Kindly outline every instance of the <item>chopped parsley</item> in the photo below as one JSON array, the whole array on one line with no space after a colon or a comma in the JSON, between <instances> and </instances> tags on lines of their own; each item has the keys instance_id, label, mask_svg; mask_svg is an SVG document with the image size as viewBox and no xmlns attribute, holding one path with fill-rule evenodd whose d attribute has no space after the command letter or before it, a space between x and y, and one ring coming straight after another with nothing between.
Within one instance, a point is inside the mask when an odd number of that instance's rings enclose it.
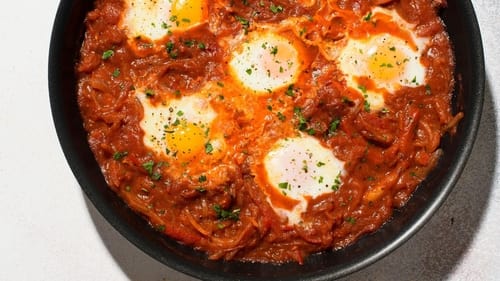
<instances>
[{"instance_id":1,"label":"chopped parsley","mask_svg":"<svg viewBox=\"0 0 500 281\"><path fill-rule=\"evenodd\" d=\"M320 176L318 180L318 183L321 184L324 182L324 177L322 176Z\"/></svg>"},{"instance_id":2,"label":"chopped parsley","mask_svg":"<svg viewBox=\"0 0 500 281\"><path fill-rule=\"evenodd\" d=\"M328 131L328 135L330 135L330 136L336 133L340 124L340 119L334 119L329 125Z\"/></svg>"},{"instance_id":3,"label":"chopped parsley","mask_svg":"<svg viewBox=\"0 0 500 281\"><path fill-rule=\"evenodd\" d=\"M275 55L277 55L278 51L278 47L277 46L273 46L271 49L270 54Z\"/></svg>"},{"instance_id":4,"label":"chopped parsley","mask_svg":"<svg viewBox=\"0 0 500 281\"><path fill-rule=\"evenodd\" d=\"M354 224L356 223L356 219L353 217L347 217L346 216L345 221L353 225Z\"/></svg>"},{"instance_id":5,"label":"chopped parsley","mask_svg":"<svg viewBox=\"0 0 500 281\"><path fill-rule=\"evenodd\" d=\"M179 24L178 17L176 15L172 15L169 19L171 22L175 22L178 27L180 23Z\"/></svg>"},{"instance_id":6,"label":"chopped parsley","mask_svg":"<svg viewBox=\"0 0 500 281\"><path fill-rule=\"evenodd\" d=\"M246 19L240 16L236 15L234 16L237 21L240 22L240 23L245 31L245 35L248 31L248 27L249 29L250 24L249 20Z\"/></svg>"},{"instance_id":7,"label":"chopped parsley","mask_svg":"<svg viewBox=\"0 0 500 281\"><path fill-rule=\"evenodd\" d=\"M339 190L341 184L340 175L341 177L341 172L339 172L334 180L334 182L331 188L335 191Z\"/></svg>"},{"instance_id":8,"label":"chopped parsley","mask_svg":"<svg viewBox=\"0 0 500 281\"><path fill-rule=\"evenodd\" d=\"M150 160L142 164L142 167L146 170L149 175L151 179L156 181L160 179L161 179L161 174L158 172L154 171L155 165L154 161L152 160ZM156 165L157 169L163 165L163 162L161 162Z\"/></svg>"},{"instance_id":9,"label":"chopped parsley","mask_svg":"<svg viewBox=\"0 0 500 281\"><path fill-rule=\"evenodd\" d=\"M145 91L145 95L148 97L154 97L155 95L154 90L150 89L146 89Z\"/></svg>"},{"instance_id":10,"label":"chopped parsley","mask_svg":"<svg viewBox=\"0 0 500 281\"><path fill-rule=\"evenodd\" d=\"M161 179L161 174L157 172L155 172L150 175L151 179L156 181Z\"/></svg>"},{"instance_id":11,"label":"chopped parsley","mask_svg":"<svg viewBox=\"0 0 500 281\"><path fill-rule=\"evenodd\" d=\"M117 68L112 72L112 76L116 78L120 75L120 70L121 69Z\"/></svg>"},{"instance_id":12,"label":"chopped parsley","mask_svg":"<svg viewBox=\"0 0 500 281\"><path fill-rule=\"evenodd\" d=\"M307 128L307 121L305 117L304 117L302 113L301 108L297 107L294 108L294 113L296 117L298 120L298 129L302 131L306 130Z\"/></svg>"},{"instance_id":13,"label":"chopped parsley","mask_svg":"<svg viewBox=\"0 0 500 281\"><path fill-rule=\"evenodd\" d=\"M142 164L143 167L150 175L153 174L154 162L155 161L152 160L148 161Z\"/></svg>"},{"instance_id":14,"label":"chopped parsley","mask_svg":"<svg viewBox=\"0 0 500 281\"><path fill-rule=\"evenodd\" d=\"M358 85L357 87L364 95L367 91L367 90L366 86L362 85Z\"/></svg>"},{"instance_id":15,"label":"chopped parsley","mask_svg":"<svg viewBox=\"0 0 500 281\"><path fill-rule=\"evenodd\" d=\"M280 13L284 11L283 7L279 5L274 5L276 4L272 3L271 2L270 9L274 14Z\"/></svg>"},{"instance_id":16,"label":"chopped parsley","mask_svg":"<svg viewBox=\"0 0 500 281\"><path fill-rule=\"evenodd\" d=\"M107 50L103 52L102 57L103 60L107 60L113 56L114 55L114 51L110 49L111 50Z\"/></svg>"},{"instance_id":17,"label":"chopped parsley","mask_svg":"<svg viewBox=\"0 0 500 281\"><path fill-rule=\"evenodd\" d=\"M346 96L342 96L342 102L346 104L351 104L352 102L352 100L351 100L347 97Z\"/></svg>"},{"instance_id":18,"label":"chopped parsley","mask_svg":"<svg viewBox=\"0 0 500 281\"><path fill-rule=\"evenodd\" d=\"M209 142L208 141L205 145L205 151L207 154L211 154L212 153L214 149L211 143Z\"/></svg>"},{"instance_id":19,"label":"chopped parsley","mask_svg":"<svg viewBox=\"0 0 500 281\"><path fill-rule=\"evenodd\" d=\"M301 36L301 37L307 32L306 28L302 28L299 32L299 36Z\"/></svg>"},{"instance_id":20,"label":"chopped parsley","mask_svg":"<svg viewBox=\"0 0 500 281\"><path fill-rule=\"evenodd\" d=\"M304 159L303 164L302 170L306 173L308 173L309 169L308 168L307 161L305 160Z\"/></svg>"},{"instance_id":21,"label":"chopped parsley","mask_svg":"<svg viewBox=\"0 0 500 281\"><path fill-rule=\"evenodd\" d=\"M241 209L227 210L223 209L219 204L215 204L213 207L217 217L217 219L222 220L230 220L237 221L239 220L240 210Z\"/></svg>"},{"instance_id":22,"label":"chopped parsley","mask_svg":"<svg viewBox=\"0 0 500 281\"><path fill-rule=\"evenodd\" d=\"M194 40L186 40L185 42L184 40L184 45L185 45L189 47L190 47L194 46L195 42Z\"/></svg>"},{"instance_id":23,"label":"chopped parsley","mask_svg":"<svg viewBox=\"0 0 500 281\"><path fill-rule=\"evenodd\" d=\"M364 95L364 105L363 103L364 110L365 112L369 112L371 111L370 104L367 99L369 97L366 95Z\"/></svg>"},{"instance_id":24,"label":"chopped parsley","mask_svg":"<svg viewBox=\"0 0 500 281\"><path fill-rule=\"evenodd\" d=\"M123 152L118 151L113 154L113 159L116 160L120 160L129 154L128 153L127 151L121 151Z\"/></svg>"},{"instance_id":25,"label":"chopped parsley","mask_svg":"<svg viewBox=\"0 0 500 281\"><path fill-rule=\"evenodd\" d=\"M290 190L291 189L291 185L287 182L282 182L278 184L278 187L282 189L286 189Z\"/></svg>"},{"instance_id":26,"label":"chopped parsley","mask_svg":"<svg viewBox=\"0 0 500 281\"><path fill-rule=\"evenodd\" d=\"M371 11L362 19L365 21L370 21L372 17L372 12Z\"/></svg>"},{"instance_id":27,"label":"chopped parsley","mask_svg":"<svg viewBox=\"0 0 500 281\"><path fill-rule=\"evenodd\" d=\"M170 41L168 42L167 42L165 46L168 54L169 53L174 49L174 43Z\"/></svg>"},{"instance_id":28,"label":"chopped parsley","mask_svg":"<svg viewBox=\"0 0 500 281\"><path fill-rule=\"evenodd\" d=\"M200 175L198 179L199 182L201 183L206 181L207 179L206 175Z\"/></svg>"},{"instance_id":29,"label":"chopped parsley","mask_svg":"<svg viewBox=\"0 0 500 281\"><path fill-rule=\"evenodd\" d=\"M285 92L286 95L292 97L296 96L295 95L294 90L294 86L292 83L291 86L290 84Z\"/></svg>"},{"instance_id":30,"label":"chopped parsley","mask_svg":"<svg viewBox=\"0 0 500 281\"><path fill-rule=\"evenodd\" d=\"M281 113L282 112L277 112L277 116L280 121L284 121L286 120L286 116Z\"/></svg>"},{"instance_id":31,"label":"chopped parsley","mask_svg":"<svg viewBox=\"0 0 500 281\"><path fill-rule=\"evenodd\" d=\"M175 48L175 44L172 42L170 41L166 43L165 46L167 53L168 54L170 58L177 58L178 54L176 50L173 48Z\"/></svg>"}]
</instances>

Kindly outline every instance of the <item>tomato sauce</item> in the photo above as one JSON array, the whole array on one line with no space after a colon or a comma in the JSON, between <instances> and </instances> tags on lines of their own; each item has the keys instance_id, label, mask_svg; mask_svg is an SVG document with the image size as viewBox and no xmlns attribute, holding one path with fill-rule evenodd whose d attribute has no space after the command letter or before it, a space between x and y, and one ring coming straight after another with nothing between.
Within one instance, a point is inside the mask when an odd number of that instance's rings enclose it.
<instances>
[{"instance_id":1,"label":"tomato sauce","mask_svg":"<svg viewBox=\"0 0 500 281\"><path fill-rule=\"evenodd\" d=\"M462 114L453 116L450 107L453 79L454 58L449 40L437 13L445 5L444 1L426 0L373 1L355 0L327 1L298 1L286 0L264 1L209 1L207 5L209 22L181 32L174 32L160 41L165 48L151 48L152 42L146 38L135 38L133 43L119 26L125 3L119 0L96 0L94 9L86 17L87 29L76 69L79 77L78 100L90 146L110 187L135 211L143 215L155 229L180 242L206 252L209 259L221 259L280 263L292 261L302 263L308 255L326 250L339 249L355 242L360 236L377 230L390 218L394 209L404 206L415 189L435 165L440 156L439 142L444 133L452 133ZM271 116L266 109L267 97L229 103L230 87L225 101L214 102L213 107L224 109L233 120L221 126L227 135L226 141L234 152L229 162L206 168L207 180L173 177L174 169L152 152L143 144L144 133L139 125L144 111L133 92L139 80L154 76L155 86L169 92L184 93L201 89L206 82L221 81L227 74L226 47L218 38L236 36L252 29L253 23L278 24L288 18L307 16L309 20L300 22L290 32L300 36L306 48L303 54L307 67L294 85L295 91L287 101L289 108L300 108L309 133L318 139L345 163L346 173L338 190L310 199L301 224L288 225L274 212L261 188L256 183L250 167L264 154L255 143L270 143L274 140L272 134L262 134L289 128L278 122L270 122ZM330 48L345 39L345 31L358 23L368 25L362 19L376 4L395 10L406 20L415 25L415 33L431 38L420 62L426 67L426 84L418 87L404 87L395 94L385 96L386 111L365 111L362 95L348 88L338 67L332 62ZM284 111L282 117L295 129L298 121L292 111ZM249 121L242 113L241 105L252 109L255 118ZM161 95L151 99L161 104ZM332 45L324 46L317 42L327 42ZM113 55L103 55L111 49Z\"/></svg>"}]
</instances>

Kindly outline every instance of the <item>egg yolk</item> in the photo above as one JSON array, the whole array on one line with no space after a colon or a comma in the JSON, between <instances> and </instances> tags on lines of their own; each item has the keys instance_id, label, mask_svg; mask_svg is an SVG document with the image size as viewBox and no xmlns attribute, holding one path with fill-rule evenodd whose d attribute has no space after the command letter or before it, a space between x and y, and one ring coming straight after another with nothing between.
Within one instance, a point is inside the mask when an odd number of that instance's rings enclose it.
<instances>
[{"instance_id":1,"label":"egg yolk","mask_svg":"<svg viewBox=\"0 0 500 281\"><path fill-rule=\"evenodd\" d=\"M396 47L397 45L387 41L384 37L379 40L373 40L371 45L368 49L368 54L367 63L369 72L372 76L370 78L382 81L390 81L403 75L405 71L405 65L408 59L404 53Z\"/></svg>"},{"instance_id":2,"label":"egg yolk","mask_svg":"<svg viewBox=\"0 0 500 281\"><path fill-rule=\"evenodd\" d=\"M262 62L263 68L267 71L269 76L278 79L284 80L289 79L295 75L292 67L294 62L290 58L294 58L297 54L296 50L288 42L284 42L278 41L275 46L271 46L269 53L265 52L262 58Z\"/></svg>"},{"instance_id":3,"label":"egg yolk","mask_svg":"<svg viewBox=\"0 0 500 281\"><path fill-rule=\"evenodd\" d=\"M206 134L208 129L204 126L199 124L183 121L179 124L171 125L166 131L165 141L166 141L168 150L170 155L174 155L179 158L186 159L192 158L203 150L207 139Z\"/></svg>"},{"instance_id":4,"label":"egg yolk","mask_svg":"<svg viewBox=\"0 0 500 281\"><path fill-rule=\"evenodd\" d=\"M204 1L198 0L173 0L172 2L171 11L172 17L176 18L179 27L183 27L186 28L194 25L202 21L206 9Z\"/></svg>"},{"instance_id":5,"label":"egg yolk","mask_svg":"<svg viewBox=\"0 0 500 281\"><path fill-rule=\"evenodd\" d=\"M281 87L294 83L298 76L300 71L299 51L293 42L282 36L271 33L261 33L257 32L253 34L253 39L242 44L240 51L234 52L230 63L232 74L244 87L253 91L256 95L266 94Z\"/></svg>"}]
</instances>

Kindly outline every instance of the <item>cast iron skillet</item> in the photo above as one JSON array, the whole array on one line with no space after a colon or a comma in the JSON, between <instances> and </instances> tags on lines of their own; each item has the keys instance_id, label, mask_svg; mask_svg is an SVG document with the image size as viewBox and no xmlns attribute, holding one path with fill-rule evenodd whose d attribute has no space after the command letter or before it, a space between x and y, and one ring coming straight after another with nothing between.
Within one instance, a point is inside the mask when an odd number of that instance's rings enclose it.
<instances>
[{"instance_id":1,"label":"cast iron skillet","mask_svg":"<svg viewBox=\"0 0 500 281\"><path fill-rule=\"evenodd\" d=\"M59 140L67 160L82 189L101 214L125 237L143 251L169 267L198 278L208 280L331 280L359 270L388 254L402 244L420 229L445 200L461 174L474 142L481 116L485 75L481 37L475 13L469 0L452 0L442 14L455 49L456 57L456 77L457 83L453 101L453 110L464 112L465 117L459 125L456 135L444 137L441 147L445 152L436 168L418 188L405 207L395 212L391 220L375 233L364 237L351 246L339 251L331 251L310 256L302 266L293 263L279 266L266 264L214 261L207 260L203 254L185 246L181 245L151 229L145 220L128 208L107 186L99 168L89 148L79 112L76 96L76 79L74 69L83 37L84 29L83 18L93 5L91 0L61 0L54 23L49 56L49 83L50 99L53 117Z\"/></svg>"}]
</instances>

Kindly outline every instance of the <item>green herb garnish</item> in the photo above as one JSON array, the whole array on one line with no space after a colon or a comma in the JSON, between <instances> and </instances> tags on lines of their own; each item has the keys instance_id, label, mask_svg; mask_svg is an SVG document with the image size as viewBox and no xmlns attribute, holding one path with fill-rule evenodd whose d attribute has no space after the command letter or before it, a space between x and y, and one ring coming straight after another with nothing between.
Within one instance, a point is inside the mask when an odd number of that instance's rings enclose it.
<instances>
[{"instance_id":1,"label":"green herb garnish","mask_svg":"<svg viewBox=\"0 0 500 281\"><path fill-rule=\"evenodd\" d=\"M372 12L371 11L362 19L365 21L370 21L372 17Z\"/></svg>"},{"instance_id":2,"label":"green herb garnish","mask_svg":"<svg viewBox=\"0 0 500 281\"><path fill-rule=\"evenodd\" d=\"M245 35L248 31L248 27L249 29L250 24L249 20L246 19L240 16L236 15L235 14L235 18L239 23L240 21L240 23L245 31Z\"/></svg>"},{"instance_id":3,"label":"green herb garnish","mask_svg":"<svg viewBox=\"0 0 500 281\"><path fill-rule=\"evenodd\" d=\"M129 152L125 151L120 152L118 151L113 154L113 159L116 160L120 160L129 154L127 153Z\"/></svg>"},{"instance_id":4,"label":"green herb garnish","mask_svg":"<svg viewBox=\"0 0 500 281\"><path fill-rule=\"evenodd\" d=\"M356 219L353 217L349 217L345 218L345 221L353 225L354 224L356 223Z\"/></svg>"},{"instance_id":5,"label":"green herb garnish","mask_svg":"<svg viewBox=\"0 0 500 281\"><path fill-rule=\"evenodd\" d=\"M120 70L121 69L117 68L113 71L112 76L116 78L120 75Z\"/></svg>"},{"instance_id":6,"label":"green herb garnish","mask_svg":"<svg viewBox=\"0 0 500 281\"><path fill-rule=\"evenodd\" d=\"M282 182L278 184L278 187L282 189L289 189L289 190L291 189L291 185L287 182Z\"/></svg>"},{"instance_id":7,"label":"green herb garnish","mask_svg":"<svg viewBox=\"0 0 500 281\"><path fill-rule=\"evenodd\" d=\"M301 109L302 108L296 107L294 109L294 113L296 117L298 120L298 129L302 131L306 130L307 128L307 120L303 115Z\"/></svg>"},{"instance_id":8,"label":"green herb garnish","mask_svg":"<svg viewBox=\"0 0 500 281\"><path fill-rule=\"evenodd\" d=\"M199 182L201 183L206 181L207 179L206 175L200 175L198 179Z\"/></svg>"},{"instance_id":9,"label":"green herb garnish","mask_svg":"<svg viewBox=\"0 0 500 281\"><path fill-rule=\"evenodd\" d=\"M296 96L295 95L294 90L294 86L292 83L291 86L290 84L285 92L286 95L292 97Z\"/></svg>"},{"instance_id":10,"label":"green herb garnish","mask_svg":"<svg viewBox=\"0 0 500 281\"><path fill-rule=\"evenodd\" d=\"M155 95L154 90L150 89L146 89L145 91L145 95L148 97L154 97Z\"/></svg>"},{"instance_id":11,"label":"green herb garnish","mask_svg":"<svg viewBox=\"0 0 500 281\"><path fill-rule=\"evenodd\" d=\"M336 177L332 186L332 190L336 191L339 190L341 184L340 175L341 177L341 172L339 172Z\"/></svg>"},{"instance_id":12,"label":"green herb garnish","mask_svg":"<svg viewBox=\"0 0 500 281\"><path fill-rule=\"evenodd\" d=\"M230 220L237 221L239 220L240 210L241 209L227 210L223 209L219 204L215 204L213 207L214 210L218 219L221 220Z\"/></svg>"},{"instance_id":13,"label":"green herb garnish","mask_svg":"<svg viewBox=\"0 0 500 281\"><path fill-rule=\"evenodd\" d=\"M113 56L114 55L114 51L110 49L111 50L107 50L103 52L102 57L103 60L107 60Z\"/></svg>"},{"instance_id":14,"label":"green herb garnish","mask_svg":"<svg viewBox=\"0 0 500 281\"><path fill-rule=\"evenodd\" d=\"M211 143L209 142L208 141L205 145L205 151L207 154L211 154L212 153L214 149Z\"/></svg>"},{"instance_id":15,"label":"green herb garnish","mask_svg":"<svg viewBox=\"0 0 500 281\"><path fill-rule=\"evenodd\" d=\"M334 119L329 125L328 131L328 135L330 135L330 136L336 133L340 124L340 119Z\"/></svg>"},{"instance_id":16,"label":"green herb garnish","mask_svg":"<svg viewBox=\"0 0 500 281\"><path fill-rule=\"evenodd\" d=\"M277 112L277 116L280 121L284 121L286 120L286 116L281 113L282 112Z\"/></svg>"},{"instance_id":17,"label":"green herb garnish","mask_svg":"<svg viewBox=\"0 0 500 281\"><path fill-rule=\"evenodd\" d=\"M271 2L270 9L274 14L280 13L284 11L283 7L279 5L275 5L272 3Z\"/></svg>"},{"instance_id":18,"label":"green herb garnish","mask_svg":"<svg viewBox=\"0 0 500 281\"><path fill-rule=\"evenodd\" d=\"M155 161L152 160L148 161L142 164L143 168L148 172L148 174L152 175L154 166L154 162Z\"/></svg>"}]
</instances>

